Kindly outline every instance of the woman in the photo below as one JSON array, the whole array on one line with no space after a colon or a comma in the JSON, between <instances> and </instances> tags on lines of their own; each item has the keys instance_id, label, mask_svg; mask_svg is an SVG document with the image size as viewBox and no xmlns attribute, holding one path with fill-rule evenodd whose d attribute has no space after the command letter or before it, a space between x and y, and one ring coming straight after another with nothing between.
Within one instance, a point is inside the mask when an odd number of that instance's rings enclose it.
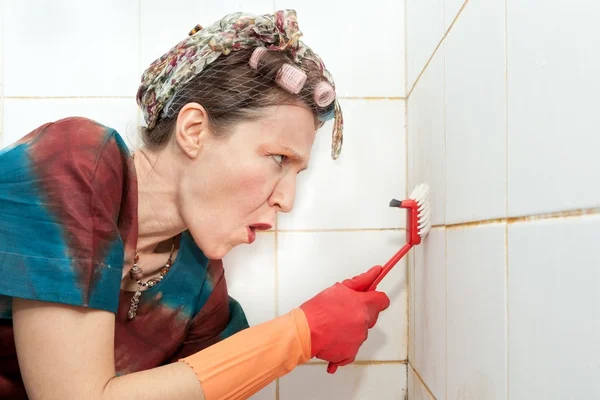
<instances>
[{"instance_id":1,"label":"woman","mask_svg":"<svg viewBox=\"0 0 600 400\"><path fill-rule=\"evenodd\" d=\"M277 212L290 212L294 203L296 175L307 167L317 128L327 119L335 118L332 157L338 158L342 141L342 118L332 79L318 56L300 41L295 11L288 10L262 16L235 13L207 28L196 27L189 36L146 69L136 98L148 125L142 132L145 146L130 155L118 132L85 118L68 118L41 126L0 154L0 344L0 397L40 399L244 399L313 357L340 365L350 364L389 300L383 292L364 292L379 274L381 266L326 289L288 314L250 329L240 305L228 296L221 259L233 246L253 242L257 231L272 228Z\"/></svg>"}]
</instances>

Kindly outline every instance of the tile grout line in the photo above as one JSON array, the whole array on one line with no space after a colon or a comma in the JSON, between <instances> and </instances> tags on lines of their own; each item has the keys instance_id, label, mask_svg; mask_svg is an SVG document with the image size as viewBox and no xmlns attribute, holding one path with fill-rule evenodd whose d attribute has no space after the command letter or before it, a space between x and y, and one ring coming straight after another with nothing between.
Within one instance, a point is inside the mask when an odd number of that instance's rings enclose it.
<instances>
[{"instance_id":1,"label":"tile grout line","mask_svg":"<svg viewBox=\"0 0 600 400\"><path fill-rule=\"evenodd\" d=\"M445 40L447 36L451 30L469 1L470 0L466 0L461 7L453 21L448 28L444 34L442 38L435 48L432 54L426 63L417 77L406 97L409 98L413 91L416 85L417 84L434 57L440 47ZM444 17L445 20L445 14Z\"/></svg>"},{"instance_id":2,"label":"tile grout line","mask_svg":"<svg viewBox=\"0 0 600 400\"><path fill-rule=\"evenodd\" d=\"M404 1L404 89L403 91L406 98L408 101L408 10L407 1Z\"/></svg>"},{"instance_id":3,"label":"tile grout line","mask_svg":"<svg viewBox=\"0 0 600 400\"><path fill-rule=\"evenodd\" d=\"M405 154L406 158L405 163L405 195L408 196L409 174L409 117L409 108L407 92L408 82L408 31L407 27L408 23L407 1L404 1L404 87L403 93L406 99L404 104L405 120L405 126L404 130L405 138ZM408 361L410 353L410 343L411 339L410 334L410 322L411 316L414 320L414 311L409 308L413 305L414 301L410 302L410 292L406 297L407 315L406 324L407 351L406 356ZM414 290L414 287L412 287L410 279L412 275L410 272L412 257L412 255L407 254L406 267L406 279L408 290ZM408 372L407 370L406 379L406 387L408 388ZM406 398L408 398L408 389L407 390L407 394ZM410 170L414 172L414 167ZM412 185L412 178L410 181Z\"/></svg>"},{"instance_id":4,"label":"tile grout line","mask_svg":"<svg viewBox=\"0 0 600 400\"><path fill-rule=\"evenodd\" d=\"M138 74L142 69L142 10L142 0L138 0ZM137 122L136 120L138 134L136 137L136 142L140 141L140 134L141 130L140 128L142 124L142 115L141 108L138 106L136 101L136 114Z\"/></svg>"},{"instance_id":5,"label":"tile grout line","mask_svg":"<svg viewBox=\"0 0 600 400\"><path fill-rule=\"evenodd\" d=\"M448 230L444 229L444 267L445 289L445 345L445 367L444 365L445 373L445 388L444 388L446 399L448 396L448 334L448 273L447 250L447 231Z\"/></svg>"},{"instance_id":6,"label":"tile grout line","mask_svg":"<svg viewBox=\"0 0 600 400\"><path fill-rule=\"evenodd\" d=\"M418 379L421 383L421 384L426 390L431 397L432 398L435 400L436 398L433 393L423 379L416 369L412 364L413 363L409 364L413 372Z\"/></svg>"},{"instance_id":7,"label":"tile grout line","mask_svg":"<svg viewBox=\"0 0 600 400\"><path fill-rule=\"evenodd\" d=\"M505 256L505 289L504 293L505 297L505 353L505 376L506 394L508 400L509 386L508 362L509 360L509 259L508 236L508 224L505 224L504 228Z\"/></svg>"},{"instance_id":8,"label":"tile grout line","mask_svg":"<svg viewBox=\"0 0 600 400\"><path fill-rule=\"evenodd\" d=\"M445 292L444 296L445 302L444 306L445 308L445 339L445 362L444 367L445 387L443 387L445 398L448 398L448 277L447 242L447 229L444 225L444 268ZM447 142L446 115L447 117L446 108L446 84L447 80L446 73L446 62L447 54L445 41L442 45L443 47L443 91L443 126L444 148L444 185L445 189L444 194L444 223L446 223L447 187ZM446 11L444 7L444 24ZM450 29L454 24L454 20L449 28ZM457 19L460 12L456 17Z\"/></svg>"},{"instance_id":9,"label":"tile grout line","mask_svg":"<svg viewBox=\"0 0 600 400\"><path fill-rule=\"evenodd\" d=\"M509 217L509 200L508 196L509 192L508 177L508 153L509 149L508 132L508 29L508 14L507 9L508 5L508 1L504 0L504 76L505 114L505 207L506 217ZM506 398L508 400L509 394L509 305L509 242L508 237L509 231L507 222L504 227L505 231L505 244L505 318L505 376Z\"/></svg>"},{"instance_id":10,"label":"tile grout line","mask_svg":"<svg viewBox=\"0 0 600 400\"><path fill-rule=\"evenodd\" d=\"M507 223L507 224L522 223L529 223L541 221L582 217L593 215L600 215L600 207L598 208L592 208L572 210L552 213L540 214L534 214L526 216L490 219L456 223L433 225L432 228L442 228L451 229L480 226L483 225Z\"/></svg>"},{"instance_id":11,"label":"tile grout line","mask_svg":"<svg viewBox=\"0 0 600 400\"><path fill-rule=\"evenodd\" d=\"M0 149L2 149L4 145L4 137L6 136L4 130L4 64L4 42L5 20L5 6L4 1L0 1Z\"/></svg>"}]
</instances>

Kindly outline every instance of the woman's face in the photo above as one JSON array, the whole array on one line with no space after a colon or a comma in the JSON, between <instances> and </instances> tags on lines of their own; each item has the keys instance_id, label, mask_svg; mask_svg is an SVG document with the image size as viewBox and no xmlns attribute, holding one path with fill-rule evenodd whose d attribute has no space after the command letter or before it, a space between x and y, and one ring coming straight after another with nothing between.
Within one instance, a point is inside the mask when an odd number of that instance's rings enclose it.
<instances>
[{"instance_id":1,"label":"woman's face","mask_svg":"<svg viewBox=\"0 0 600 400\"><path fill-rule=\"evenodd\" d=\"M307 167L316 132L314 118L309 109L294 105L280 105L266 108L260 119L241 123L235 126L229 135L222 137L214 136L202 115L203 109L193 110L187 115L182 111L177 125L176 138L188 161L182 173L178 196L179 208L181 217L197 244L210 259L220 259L231 249L240 244L254 242L257 231L269 229L274 226L277 212L291 212L294 203L297 174Z\"/></svg>"}]
</instances>

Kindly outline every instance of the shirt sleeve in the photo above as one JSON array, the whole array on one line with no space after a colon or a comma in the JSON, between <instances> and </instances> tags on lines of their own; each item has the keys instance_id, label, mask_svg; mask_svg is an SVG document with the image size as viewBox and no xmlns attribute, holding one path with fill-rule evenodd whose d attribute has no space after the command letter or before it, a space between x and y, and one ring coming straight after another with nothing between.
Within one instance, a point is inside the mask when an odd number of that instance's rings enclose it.
<instances>
[{"instance_id":1,"label":"shirt sleeve","mask_svg":"<svg viewBox=\"0 0 600 400\"><path fill-rule=\"evenodd\" d=\"M116 132L93 121L81 118L70 118L41 126L0 154L0 277L0 317L11 318L11 299L15 297L80 306L116 312L118 307L120 284L125 253L137 234L132 215L136 215L137 202L136 187L131 175L131 160L125 144Z\"/></svg>"}]
</instances>

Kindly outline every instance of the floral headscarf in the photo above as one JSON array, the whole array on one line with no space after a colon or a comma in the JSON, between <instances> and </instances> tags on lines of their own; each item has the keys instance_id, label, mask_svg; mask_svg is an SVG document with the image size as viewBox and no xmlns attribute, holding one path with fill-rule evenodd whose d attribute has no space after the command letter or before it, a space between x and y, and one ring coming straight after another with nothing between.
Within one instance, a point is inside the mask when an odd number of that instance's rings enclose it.
<instances>
[{"instance_id":1,"label":"floral headscarf","mask_svg":"<svg viewBox=\"0 0 600 400\"><path fill-rule=\"evenodd\" d=\"M335 88L333 77L326 69L321 58L299 39L303 35L298 26L296 12L292 10L279 10L275 14L257 15L238 12L230 14L208 27L204 28L198 26L191 31L189 37L180 42L165 54L153 62L143 75L137 94L137 101L142 110L148 128L154 127L165 105L172 99L176 92L221 55L227 55L235 51L263 46L270 50L284 51L299 67L306 61L311 61L319 66L324 77ZM334 118L331 157L337 159L341 151L343 140L343 117L340 105L336 97L332 113L318 116L323 121Z\"/></svg>"}]
</instances>

